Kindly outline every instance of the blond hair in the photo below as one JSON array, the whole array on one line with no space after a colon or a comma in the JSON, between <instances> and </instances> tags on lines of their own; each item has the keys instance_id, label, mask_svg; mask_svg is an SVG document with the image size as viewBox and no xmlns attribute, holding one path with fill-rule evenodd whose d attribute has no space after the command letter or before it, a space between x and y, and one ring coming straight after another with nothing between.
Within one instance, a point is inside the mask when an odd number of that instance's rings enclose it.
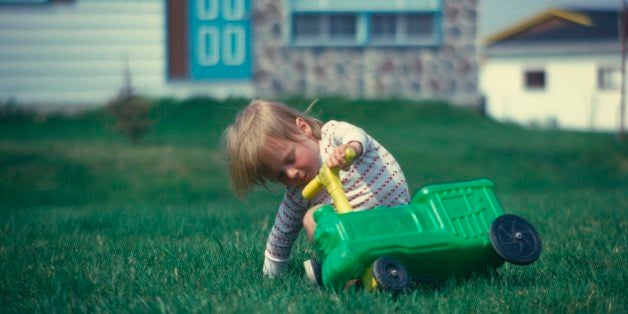
<instances>
[{"instance_id":1,"label":"blond hair","mask_svg":"<svg viewBox=\"0 0 628 314\"><path fill-rule=\"evenodd\" d=\"M266 140L270 137L283 140L298 141L305 139L296 124L297 117L303 119L312 128L312 133L317 139L321 138L322 121L307 115L314 102L304 113L277 102L261 100L254 100L248 106L238 113L234 123L227 127L223 134L223 147L230 174L232 186L236 195L241 197L258 185L266 187L269 181L273 181L267 161L273 152L267 146Z\"/></svg>"}]
</instances>

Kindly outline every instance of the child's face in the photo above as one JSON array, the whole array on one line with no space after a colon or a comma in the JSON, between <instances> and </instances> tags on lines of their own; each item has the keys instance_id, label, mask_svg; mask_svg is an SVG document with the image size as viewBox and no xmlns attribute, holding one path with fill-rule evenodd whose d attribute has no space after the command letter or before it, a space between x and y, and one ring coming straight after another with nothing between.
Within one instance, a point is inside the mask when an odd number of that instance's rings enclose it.
<instances>
[{"instance_id":1,"label":"child's face","mask_svg":"<svg viewBox=\"0 0 628 314\"><path fill-rule=\"evenodd\" d=\"M303 126L305 138L299 141L294 141L269 137L266 143L273 152L269 161L269 166L271 170L271 179L287 186L298 186L307 183L317 175L321 166L321 162L319 152L318 140L312 134L308 127Z\"/></svg>"}]
</instances>

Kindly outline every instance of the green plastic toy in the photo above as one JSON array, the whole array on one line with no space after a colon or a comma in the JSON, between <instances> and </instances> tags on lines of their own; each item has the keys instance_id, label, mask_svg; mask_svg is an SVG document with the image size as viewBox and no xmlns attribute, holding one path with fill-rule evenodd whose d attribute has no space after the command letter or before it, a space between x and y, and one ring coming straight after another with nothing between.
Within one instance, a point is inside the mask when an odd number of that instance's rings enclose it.
<instances>
[{"instance_id":1,"label":"green plastic toy","mask_svg":"<svg viewBox=\"0 0 628 314\"><path fill-rule=\"evenodd\" d=\"M463 275L499 267L506 261L519 265L527 265L537 260L541 252L541 241L538 234L530 224L518 216L506 214L494 192L494 185L491 181L484 179L474 181L428 186L416 192L409 204L396 207L377 207L371 210L352 212L342 188L337 188L340 183L337 169L329 169L324 165L317 177L302 191L305 198L312 198L323 186L330 189L334 205L324 205L313 214L317 225L314 237L316 247L323 259L321 271L323 284L326 288L339 289L359 280L366 290L380 289L396 291L407 288L411 280L418 281L424 277L446 277L454 275ZM347 150L348 162L352 161L356 153Z\"/></svg>"}]
</instances>

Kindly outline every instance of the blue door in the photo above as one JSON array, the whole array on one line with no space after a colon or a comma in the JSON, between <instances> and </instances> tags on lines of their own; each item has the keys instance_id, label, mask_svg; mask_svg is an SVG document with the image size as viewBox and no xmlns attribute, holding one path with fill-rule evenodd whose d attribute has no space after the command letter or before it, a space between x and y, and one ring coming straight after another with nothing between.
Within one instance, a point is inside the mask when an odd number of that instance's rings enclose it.
<instances>
[{"instance_id":1,"label":"blue door","mask_svg":"<svg viewBox=\"0 0 628 314\"><path fill-rule=\"evenodd\" d=\"M192 79L199 80L247 80L251 78L251 71L252 64L251 57L251 27L250 22L251 0L191 0L189 5L190 67Z\"/></svg>"}]
</instances>

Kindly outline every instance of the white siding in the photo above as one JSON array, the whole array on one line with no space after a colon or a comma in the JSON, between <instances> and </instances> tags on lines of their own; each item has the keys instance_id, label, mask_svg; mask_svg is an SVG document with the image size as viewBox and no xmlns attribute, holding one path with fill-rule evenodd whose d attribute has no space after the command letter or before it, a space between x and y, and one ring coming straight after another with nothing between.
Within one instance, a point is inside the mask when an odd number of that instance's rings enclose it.
<instances>
[{"instance_id":1,"label":"white siding","mask_svg":"<svg viewBox=\"0 0 628 314\"><path fill-rule=\"evenodd\" d=\"M68 105L94 105L103 104L116 95L123 82L123 72L127 62L131 73L133 86L139 93L150 96L164 96L187 97L194 94L207 94L222 98L232 94L249 95L253 89L246 84L217 84L180 82L173 84L167 81L167 58L165 14L165 1L155 0L134 1L112 0L78 0L70 4L8 5L0 6L0 103L10 100L23 104Z\"/></svg>"},{"instance_id":2,"label":"white siding","mask_svg":"<svg viewBox=\"0 0 628 314\"><path fill-rule=\"evenodd\" d=\"M138 89L153 92L165 83L165 63L164 1L77 1L73 3L57 5L7 6L0 7L0 100L13 99L20 103L70 104L88 104L103 103L115 96L123 81L123 71L127 59L133 82Z\"/></svg>"},{"instance_id":3,"label":"white siding","mask_svg":"<svg viewBox=\"0 0 628 314\"><path fill-rule=\"evenodd\" d=\"M486 97L488 114L500 120L511 121L524 124L551 125L553 120L557 122L559 127L571 129L608 131L616 130L618 126L619 100L619 90L608 91L600 90L597 85L597 72L599 67L611 65L617 68L621 67L619 55L605 54L593 55L513 56L503 57L493 56L484 62L480 76L481 88ZM544 90L527 90L524 83L524 72L528 69L543 69L546 74L546 86Z\"/></svg>"}]
</instances>

